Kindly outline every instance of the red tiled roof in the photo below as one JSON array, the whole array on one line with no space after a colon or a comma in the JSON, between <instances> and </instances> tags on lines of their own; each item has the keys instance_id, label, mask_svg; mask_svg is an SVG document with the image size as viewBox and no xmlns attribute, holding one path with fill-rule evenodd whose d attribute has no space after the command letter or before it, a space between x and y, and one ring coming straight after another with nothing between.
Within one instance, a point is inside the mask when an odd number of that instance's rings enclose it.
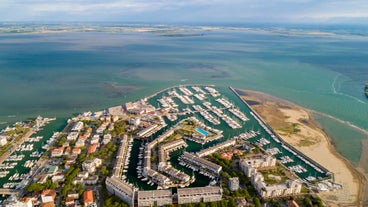
<instances>
[{"instance_id":1,"label":"red tiled roof","mask_svg":"<svg viewBox=\"0 0 368 207\"><path fill-rule=\"evenodd\" d=\"M92 190L88 190L84 192L83 195L83 199L84 203L92 203L93 201L93 192Z\"/></svg>"},{"instance_id":2,"label":"red tiled roof","mask_svg":"<svg viewBox=\"0 0 368 207\"><path fill-rule=\"evenodd\" d=\"M56 196L56 191L52 189L45 189L47 190L43 190L41 194L42 195L48 196L52 196L54 200Z\"/></svg>"},{"instance_id":3,"label":"red tiled roof","mask_svg":"<svg viewBox=\"0 0 368 207\"><path fill-rule=\"evenodd\" d=\"M81 149L79 148L73 148L72 153L77 154L81 152Z\"/></svg>"},{"instance_id":4,"label":"red tiled roof","mask_svg":"<svg viewBox=\"0 0 368 207\"><path fill-rule=\"evenodd\" d=\"M93 144L89 146L88 150L88 154L90 154L96 151L97 145L95 144Z\"/></svg>"},{"instance_id":5,"label":"red tiled roof","mask_svg":"<svg viewBox=\"0 0 368 207\"><path fill-rule=\"evenodd\" d=\"M55 206L54 202L46 202L48 203L44 203L40 206L43 207L54 207Z\"/></svg>"}]
</instances>

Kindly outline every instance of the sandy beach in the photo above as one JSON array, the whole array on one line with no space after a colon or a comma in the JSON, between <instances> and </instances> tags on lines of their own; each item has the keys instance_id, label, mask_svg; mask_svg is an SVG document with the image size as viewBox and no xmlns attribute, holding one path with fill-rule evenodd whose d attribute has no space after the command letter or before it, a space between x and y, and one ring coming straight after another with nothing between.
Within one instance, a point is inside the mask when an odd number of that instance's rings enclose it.
<instances>
[{"instance_id":1,"label":"sandy beach","mask_svg":"<svg viewBox=\"0 0 368 207\"><path fill-rule=\"evenodd\" d=\"M363 182L364 178L346 159L337 153L330 141L330 139L311 117L311 112L301 107L281 99L274 97L270 95L258 92L246 90L237 90L244 99L249 102L251 106L284 140L293 146L334 173L334 179L336 183L342 184L343 189L332 192L317 193L325 201L328 206L361 206L360 202L362 199L364 184Z\"/></svg>"}]
</instances>

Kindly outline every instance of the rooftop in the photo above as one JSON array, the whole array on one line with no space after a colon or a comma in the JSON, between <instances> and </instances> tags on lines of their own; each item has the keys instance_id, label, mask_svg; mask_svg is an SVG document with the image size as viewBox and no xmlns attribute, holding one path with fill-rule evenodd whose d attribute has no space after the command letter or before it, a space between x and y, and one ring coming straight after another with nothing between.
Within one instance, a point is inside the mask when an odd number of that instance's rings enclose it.
<instances>
[{"instance_id":1,"label":"rooftop","mask_svg":"<svg viewBox=\"0 0 368 207\"><path fill-rule=\"evenodd\" d=\"M92 190L88 190L84 192L83 195L83 199L84 203L92 203L94 201L93 196L93 192Z\"/></svg>"}]
</instances>

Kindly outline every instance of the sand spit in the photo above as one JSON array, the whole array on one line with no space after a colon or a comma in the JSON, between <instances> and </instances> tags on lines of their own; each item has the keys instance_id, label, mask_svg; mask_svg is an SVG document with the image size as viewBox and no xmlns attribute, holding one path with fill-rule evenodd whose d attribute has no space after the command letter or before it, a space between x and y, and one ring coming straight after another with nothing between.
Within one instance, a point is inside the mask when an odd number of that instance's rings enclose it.
<instances>
[{"instance_id":1,"label":"sand spit","mask_svg":"<svg viewBox=\"0 0 368 207\"><path fill-rule=\"evenodd\" d=\"M343 185L343 189L332 192L319 193L319 196L326 202L328 206L360 206L362 200L364 184L364 177L352 166L350 162L340 155L336 151L331 143L330 139L311 117L312 112L308 110L287 101L274 97L270 95L258 92L246 90L237 90L244 99L250 103L252 108L287 142L334 173L334 181Z\"/></svg>"}]
</instances>

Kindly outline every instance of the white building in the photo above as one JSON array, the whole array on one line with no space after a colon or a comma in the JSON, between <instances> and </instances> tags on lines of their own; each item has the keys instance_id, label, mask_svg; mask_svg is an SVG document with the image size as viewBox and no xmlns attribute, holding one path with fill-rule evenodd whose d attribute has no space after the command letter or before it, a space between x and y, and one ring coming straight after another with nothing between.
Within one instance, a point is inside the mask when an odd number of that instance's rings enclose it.
<instances>
[{"instance_id":1,"label":"white building","mask_svg":"<svg viewBox=\"0 0 368 207\"><path fill-rule=\"evenodd\" d=\"M138 117L134 118L132 118L129 120L129 124L134 125L136 127L138 127L141 122L140 118Z\"/></svg>"},{"instance_id":2,"label":"white building","mask_svg":"<svg viewBox=\"0 0 368 207\"><path fill-rule=\"evenodd\" d=\"M78 122L74 123L74 124L71 130L73 132L79 132L83 129L84 125L84 123L82 122Z\"/></svg>"},{"instance_id":3,"label":"white building","mask_svg":"<svg viewBox=\"0 0 368 207\"><path fill-rule=\"evenodd\" d=\"M90 141L90 144L95 144L99 143L100 138L101 137L97 134L93 136Z\"/></svg>"},{"instance_id":4,"label":"white building","mask_svg":"<svg viewBox=\"0 0 368 207\"><path fill-rule=\"evenodd\" d=\"M275 167L276 165L276 158L270 155L261 155L263 156L258 156L250 158L248 158L240 160L240 166L242 170L243 170L247 177L250 177L254 170L255 169L259 169L266 168ZM255 168L254 169L250 169L253 168Z\"/></svg>"},{"instance_id":5,"label":"white building","mask_svg":"<svg viewBox=\"0 0 368 207\"><path fill-rule=\"evenodd\" d=\"M82 163L82 167L84 171L86 171L91 174L93 174L96 170L96 168L100 167L102 164L102 160L97 158L93 159L95 160L88 160Z\"/></svg>"},{"instance_id":6,"label":"white building","mask_svg":"<svg viewBox=\"0 0 368 207\"><path fill-rule=\"evenodd\" d=\"M106 129L109 123L107 122L103 122L99 128L97 128L96 133L99 134L103 134L104 130Z\"/></svg>"},{"instance_id":7,"label":"white building","mask_svg":"<svg viewBox=\"0 0 368 207\"><path fill-rule=\"evenodd\" d=\"M244 159L240 161L240 165L244 172L246 176L251 178L251 182L255 189L262 198L268 198L275 197L292 195L299 194L301 190L301 183L296 180L289 180L285 183L279 184L268 185L264 182L264 178L262 174L257 171L257 169L273 167L276 165L276 161L274 157L270 156L263 156L260 157Z\"/></svg>"},{"instance_id":8,"label":"white building","mask_svg":"<svg viewBox=\"0 0 368 207\"><path fill-rule=\"evenodd\" d=\"M67 137L68 142L69 141L76 140L78 138L78 134L80 133L77 132L70 132Z\"/></svg>"},{"instance_id":9,"label":"white building","mask_svg":"<svg viewBox=\"0 0 368 207\"><path fill-rule=\"evenodd\" d=\"M214 146L201 150L200 151L196 153L198 157L204 157L209 155L219 150L230 146L234 146L236 143L236 139L231 139L224 142L218 144Z\"/></svg>"},{"instance_id":10,"label":"white building","mask_svg":"<svg viewBox=\"0 0 368 207\"><path fill-rule=\"evenodd\" d=\"M102 144L106 145L107 144L111 141L112 137L111 134L105 134L103 137Z\"/></svg>"},{"instance_id":11,"label":"white building","mask_svg":"<svg viewBox=\"0 0 368 207\"><path fill-rule=\"evenodd\" d=\"M268 185L264 182L264 178L262 174L258 172L254 174L253 174L251 178L251 182L255 189L261 197L266 198L277 197L282 196L295 195L300 193L302 185L301 183L295 180L289 180L285 183L280 184Z\"/></svg>"},{"instance_id":12,"label":"white building","mask_svg":"<svg viewBox=\"0 0 368 207\"><path fill-rule=\"evenodd\" d=\"M3 146L7 144L7 140L6 136L0 135L0 145Z\"/></svg>"},{"instance_id":13,"label":"white building","mask_svg":"<svg viewBox=\"0 0 368 207\"><path fill-rule=\"evenodd\" d=\"M135 189L132 187L127 183L114 176L106 178L106 187L108 191L121 199L126 202L129 206L133 206L134 205L134 201Z\"/></svg>"},{"instance_id":14,"label":"white building","mask_svg":"<svg viewBox=\"0 0 368 207\"><path fill-rule=\"evenodd\" d=\"M214 163L204 159L196 156L190 153L186 152L185 151L181 157L180 156L181 160L182 161L188 164L196 167L200 169L201 170L203 170L215 175L219 175L223 167Z\"/></svg>"},{"instance_id":15,"label":"white building","mask_svg":"<svg viewBox=\"0 0 368 207\"><path fill-rule=\"evenodd\" d=\"M233 178L229 178L229 190L231 191L235 191L239 189L239 178L237 177L231 177Z\"/></svg>"},{"instance_id":16,"label":"white building","mask_svg":"<svg viewBox=\"0 0 368 207\"><path fill-rule=\"evenodd\" d=\"M180 188L177 190L178 200L178 204L190 203L205 202L210 202L221 201L222 199L222 188L220 187L196 187L192 188Z\"/></svg>"},{"instance_id":17,"label":"white building","mask_svg":"<svg viewBox=\"0 0 368 207\"><path fill-rule=\"evenodd\" d=\"M161 206L169 204L172 204L172 194L171 190L153 190L149 191L138 191L138 199L137 197L138 203L138 207L151 206Z\"/></svg>"},{"instance_id":18,"label":"white building","mask_svg":"<svg viewBox=\"0 0 368 207\"><path fill-rule=\"evenodd\" d=\"M75 144L75 147L84 147L85 145L85 139L78 139Z\"/></svg>"}]
</instances>

